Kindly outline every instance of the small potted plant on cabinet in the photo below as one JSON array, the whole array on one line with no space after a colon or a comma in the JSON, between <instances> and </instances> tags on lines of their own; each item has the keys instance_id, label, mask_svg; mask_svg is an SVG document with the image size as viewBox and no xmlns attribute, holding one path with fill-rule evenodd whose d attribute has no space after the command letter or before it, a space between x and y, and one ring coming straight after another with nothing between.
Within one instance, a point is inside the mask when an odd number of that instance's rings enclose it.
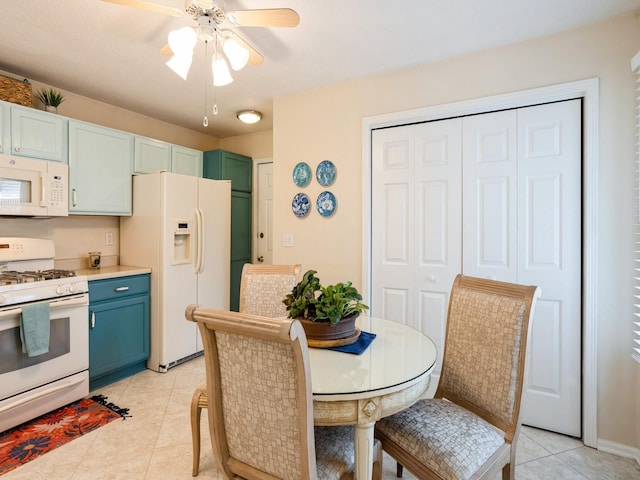
<instances>
[{"instance_id":1,"label":"small potted plant on cabinet","mask_svg":"<svg viewBox=\"0 0 640 480\"><path fill-rule=\"evenodd\" d=\"M38 100L44 105L46 111L54 113L57 113L57 109L59 106L65 99L62 93L51 88L49 89L42 89L38 91L37 96Z\"/></svg>"},{"instance_id":2,"label":"small potted plant on cabinet","mask_svg":"<svg viewBox=\"0 0 640 480\"><path fill-rule=\"evenodd\" d=\"M298 319L302 324L308 340L321 341L329 341L350 338L356 334L355 321L360 314L368 310L368 306L361 302L362 296L351 282L339 283L323 287L316 275L316 270L309 270L304 274L302 279L283 300L288 310L288 317Z\"/></svg>"}]
</instances>

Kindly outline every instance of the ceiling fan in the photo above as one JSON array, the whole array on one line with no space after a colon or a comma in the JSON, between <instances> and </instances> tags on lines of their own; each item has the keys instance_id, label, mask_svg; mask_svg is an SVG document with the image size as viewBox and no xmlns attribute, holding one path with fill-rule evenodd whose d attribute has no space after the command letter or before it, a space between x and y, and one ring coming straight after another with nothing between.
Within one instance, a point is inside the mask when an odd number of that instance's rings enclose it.
<instances>
[{"instance_id":1,"label":"ceiling fan","mask_svg":"<svg viewBox=\"0 0 640 480\"><path fill-rule=\"evenodd\" d=\"M225 11L224 1L212 0L185 0L185 5L183 9L141 0L101 0L105 2L152 11L179 17L191 17L196 23L196 27L185 27L169 32L168 43L160 52L173 57L166 63L172 70L186 80L191 63L196 42L200 40L213 46L212 68L214 85L219 86L225 85L233 81L227 63L236 71L247 65L253 66L261 64L264 59L260 53L233 31L222 27L226 24L241 27L296 27L299 22L299 16L294 10L286 8Z\"/></svg>"}]
</instances>

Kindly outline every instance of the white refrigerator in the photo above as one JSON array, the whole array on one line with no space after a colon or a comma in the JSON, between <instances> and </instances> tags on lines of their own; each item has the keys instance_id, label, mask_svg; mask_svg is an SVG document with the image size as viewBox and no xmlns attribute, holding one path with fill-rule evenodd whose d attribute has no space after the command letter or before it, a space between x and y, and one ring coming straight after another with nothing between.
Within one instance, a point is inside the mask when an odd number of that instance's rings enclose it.
<instances>
[{"instance_id":1,"label":"white refrigerator","mask_svg":"<svg viewBox=\"0 0 640 480\"><path fill-rule=\"evenodd\" d=\"M147 363L149 369L162 372L199 354L204 349L196 324L185 319L184 313L187 306L193 304L222 309L229 309L230 281L230 242L231 182L227 180L213 180L162 171L157 173L133 176L133 215L120 219L120 263L124 265L146 266L151 268L151 293L150 357Z\"/></svg>"}]
</instances>

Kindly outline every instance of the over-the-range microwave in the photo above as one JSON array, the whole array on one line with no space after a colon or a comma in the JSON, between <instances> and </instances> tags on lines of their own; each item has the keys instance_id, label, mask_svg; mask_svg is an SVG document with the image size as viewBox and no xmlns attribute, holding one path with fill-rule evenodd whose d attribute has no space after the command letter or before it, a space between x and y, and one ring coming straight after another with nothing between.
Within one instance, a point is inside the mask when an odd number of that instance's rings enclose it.
<instances>
[{"instance_id":1,"label":"over-the-range microwave","mask_svg":"<svg viewBox=\"0 0 640 480\"><path fill-rule=\"evenodd\" d=\"M0 216L68 216L68 165L60 163L5 155L0 155Z\"/></svg>"}]
</instances>

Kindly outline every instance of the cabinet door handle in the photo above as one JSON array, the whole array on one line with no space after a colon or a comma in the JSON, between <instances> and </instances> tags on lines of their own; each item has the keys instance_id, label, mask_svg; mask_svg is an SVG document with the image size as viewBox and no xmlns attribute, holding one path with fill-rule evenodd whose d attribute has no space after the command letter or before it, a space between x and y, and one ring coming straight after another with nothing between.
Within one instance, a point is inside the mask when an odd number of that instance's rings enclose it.
<instances>
[{"instance_id":1,"label":"cabinet door handle","mask_svg":"<svg viewBox=\"0 0 640 480\"><path fill-rule=\"evenodd\" d=\"M72 206L77 206L77 199L76 188L72 189Z\"/></svg>"},{"instance_id":2,"label":"cabinet door handle","mask_svg":"<svg viewBox=\"0 0 640 480\"><path fill-rule=\"evenodd\" d=\"M123 287L117 287L113 289L115 290L113 291L120 292L128 291L130 287L128 286L121 286Z\"/></svg>"},{"instance_id":3,"label":"cabinet door handle","mask_svg":"<svg viewBox=\"0 0 640 480\"><path fill-rule=\"evenodd\" d=\"M90 326L91 329L95 328L95 312L93 311L91 311L91 315Z\"/></svg>"},{"instance_id":4,"label":"cabinet door handle","mask_svg":"<svg viewBox=\"0 0 640 480\"><path fill-rule=\"evenodd\" d=\"M21 147L20 146L16 146L15 148L14 146L14 150L15 152L19 152L21 151Z\"/></svg>"}]
</instances>

